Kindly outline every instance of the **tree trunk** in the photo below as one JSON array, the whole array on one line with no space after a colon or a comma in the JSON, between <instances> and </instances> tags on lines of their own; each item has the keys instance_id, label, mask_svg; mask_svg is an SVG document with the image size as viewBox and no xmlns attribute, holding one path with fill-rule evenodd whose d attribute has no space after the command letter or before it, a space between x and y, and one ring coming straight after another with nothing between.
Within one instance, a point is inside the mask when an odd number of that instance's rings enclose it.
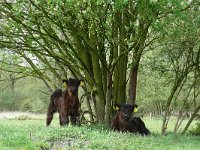
<instances>
[{"instance_id":1,"label":"tree trunk","mask_svg":"<svg viewBox=\"0 0 200 150\"><path fill-rule=\"evenodd\" d=\"M15 80L12 74L9 74L9 81L10 83L9 84L12 96L12 100L14 103L14 105L12 105L12 110L14 110L15 100L15 89L14 91L15 87Z\"/></svg>"},{"instance_id":2,"label":"tree trunk","mask_svg":"<svg viewBox=\"0 0 200 150\"><path fill-rule=\"evenodd\" d=\"M135 41L133 46L134 50L132 60L132 64L130 72L129 92L129 103L134 104L136 103L136 93L137 81L138 71L140 60L141 59L145 44L145 41L148 33L148 29L151 23L151 20L145 20L141 19L139 20L138 33L138 40Z\"/></svg>"},{"instance_id":3,"label":"tree trunk","mask_svg":"<svg viewBox=\"0 0 200 150\"><path fill-rule=\"evenodd\" d=\"M174 133L177 133L179 126L179 122L182 116L182 108L179 112L178 117L177 115L177 120L175 124L174 131Z\"/></svg>"},{"instance_id":4,"label":"tree trunk","mask_svg":"<svg viewBox=\"0 0 200 150\"><path fill-rule=\"evenodd\" d=\"M112 73L109 73L107 79L107 84L108 82L107 86L106 99L105 114L105 120L108 126L110 123L110 119L112 114L111 113L111 105L112 91L112 81L113 83L112 78Z\"/></svg>"},{"instance_id":5,"label":"tree trunk","mask_svg":"<svg viewBox=\"0 0 200 150\"><path fill-rule=\"evenodd\" d=\"M182 132L182 134L186 134L185 133L188 129L193 120L198 112L199 112L200 108L200 104L195 110L192 115L185 127Z\"/></svg>"},{"instance_id":6,"label":"tree trunk","mask_svg":"<svg viewBox=\"0 0 200 150\"><path fill-rule=\"evenodd\" d=\"M93 68L94 78L96 82L94 86L94 88L96 91L96 97L97 113L97 120L98 122L102 122L104 121L105 109L105 99L103 91L102 77L101 70L99 62L99 59L97 54L93 53L92 57L93 61Z\"/></svg>"},{"instance_id":7,"label":"tree trunk","mask_svg":"<svg viewBox=\"0 0 200 150\"><path fill-rule=\"evenodd\" d=\"M138 65L134 66L132 66L130 71L130 75L129 88L129 94L130 102L132 105L136 104L136 93L137 81L138 69Z\"/></svg>"},{"instance_id":8,"label":"tree trunk","mask_svg":"<svg viewBox=\"0 0 200 150\"><path fill-rule=\"evenodd\" d=\"M167 119L169 119L171 115L170 116L171 112L171 104L174 96L177 90L183 79L178 79L180 80L177 80L173 87L170 95L167 101L167 106L166 104L165 112L164 114L162 127L161 132L163 134L165 134L167 129L168 122L169 120Z\"/></svg>"},{"instance_id":9,"label":"tree trunk","mask_svg":"<svg viewBox=\"0 0 200 150\"><path fill-rule=\"evenodd\" d=\"M119 74L118 89L118 103L126 103L127 96L126 95L126 78L127 62L127 55L126 55L122 56L122 57L119 62L119 68L118 72L119 70Z\"/></svg>"},{"instance_id":10,"label":"tree trunk","mask_svg":"<svg viewBox=\"0 0 200 150\"><path fill-rule=\"evenodd\" d=\"M100 63L100 58L99 53L103 52L98 48L98 38L96 34L96 27L97 26L93 25L90 30L90 45L89 45L91 48L90 52L92 57L92 63L94 79L96 82L94 84L94 88L96 91L96 97L97 113L96 111L97 122L101 123L102 122L104 121L105 113L105 97L103 87L102 69L102 67Z\"/></svg>"},{"instance_id":11,"label":"tree trunk","mask_svg":"<svg viewBox=\"0 0 200 150\"><path fill-rule=\"evenodd\" d=\"M92 122L94 122L93 113L90 101L91 100L91 96L88 94L86 94L86 104L89 114L89 120ZM88 91L86 87L83 87L84 92L87 93L88 93Z\"/></svg>"},{"instance_id":12,"label":"tree trunk","mask_svg":"<svg viewBox=\"0 0 200 150\"><path fill-rule=\"evenodd\" d=\"M192 89L195 85L196 80L195 79L187 94L182 103L183 103L182 106L179 111L179 115L178 115L176 123L174 129L174 133L177 133L178 129L180 126L184 118L181 116L183 116L182 113L183 115L184 108L190 94L192 90ZM179 91L181 90L184 84L185 83L183 83ZM187 113L189 109L188 107L187 111ZM177 95L176 100L178 96L179 95ZM195 96L194 99L195 101ZM180 118L182 117L182 119ZM181 119L181 122L180 120Z\"/></svg>"},{"instance_id":13,"label":"tree trunk","mask_svg":"<svg viewBox=\"0 0 200 150\"><path fill-rule=\"evenodd\" d=\"M127 55L123 55L119 61L114 71L114 75L113 79L114 79L113 87L114 87L113 91L114 103L126 103L126 80L127 62L128 62ZM113 54L114 60L116 59L126 51L127 51L127 46L125 41L126 37L125 28L126 22L124 22L124 16L123 12L119 11L116 11L115 15L114 13L113 30L113 35L116 40L114 43L115 47L113 49ZM118 43L116 42L117 40L118 42Z\"/></svg>"}]
</instances>

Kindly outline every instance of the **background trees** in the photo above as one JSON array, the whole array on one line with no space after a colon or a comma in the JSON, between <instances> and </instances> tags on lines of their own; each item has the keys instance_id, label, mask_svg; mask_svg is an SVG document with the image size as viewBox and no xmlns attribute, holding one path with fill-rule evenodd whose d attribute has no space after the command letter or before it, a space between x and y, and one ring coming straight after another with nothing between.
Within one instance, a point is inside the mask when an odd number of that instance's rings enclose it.
<instances>
[{"instance_id":1,"label":"background trees","mask_svg":"<svg viewBox=\"0 0 200 150\"><path fill-rule=\"evenodd\" d=\"M1 3L0 8L1 17L0 46L1 50L14 54L22 59L32 71L29 71L36 77L42 80L50 91L54 90L61 83L61 79L71 76L85 79L86 85L84 89L86 95L86 100L90 113L94 114L98 122L109 121L112 114L112 103L136 103L136 87L138 87L138 103L142 105L147 104L154 104L149 107L145 107L146 110L157 107L161 112L165 111L163 123L163 133L165 133L167 122L176 103L180 92L185 83L190 83L188 76L191 76L190 80L195 81L191 86L197 86L199 74L199 15L198 10L200 4L196 1L183 2L178 0L159 1L141 0L140 1L122 0L114 1L110 0L86 1L36 1L30 0L26 2L18 0L17 3ZM185 106L187 100L184 100L183 106ZM198 93L196 88L192 92ZM191 104L194 106L194 99ZM90 119L95 119L91 115ZM187 84L186 89L190 86Z\"/></svg>"}]
</instances>

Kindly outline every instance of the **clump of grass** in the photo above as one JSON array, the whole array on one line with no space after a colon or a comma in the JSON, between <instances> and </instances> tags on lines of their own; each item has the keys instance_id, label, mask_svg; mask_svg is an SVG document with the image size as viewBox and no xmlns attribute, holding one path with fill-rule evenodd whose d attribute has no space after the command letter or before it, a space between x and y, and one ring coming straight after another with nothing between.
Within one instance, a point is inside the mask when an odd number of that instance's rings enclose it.
<instances>
[{"instance_id":1,"label":"clump of grass","mask_svg":"<svg viewBox=\"0 0 200 150\"><path fill-rule=\"evenodd\" d=\"M22 116L18 116L13 119L20 120L34 120L35 118L29 116L23 115Z\"/></svg>"}]
</instances>

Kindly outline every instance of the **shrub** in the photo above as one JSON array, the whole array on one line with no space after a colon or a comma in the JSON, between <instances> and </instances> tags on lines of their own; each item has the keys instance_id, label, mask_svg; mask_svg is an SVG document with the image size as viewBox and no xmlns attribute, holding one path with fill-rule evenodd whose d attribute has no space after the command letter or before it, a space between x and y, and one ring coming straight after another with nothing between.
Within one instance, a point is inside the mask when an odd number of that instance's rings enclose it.
<instances>
[{"instance_id":1,"label":"shrub","mask_svg":"<svg viewBox=\"0 0 200 150\"><path fill-rule=\"evenodd\" d=\"M29 116L21 115L23 116L19 116L14 119L21 120L30 120L34 119Z\"/></svg>"},{"instance_id":2,"label":"shrub","mask_svg":"<svg viewBox=\"0 0 200 150\"><path fill-rule=\"evenodd\" d=\"M200 136L200 122L198 122L197 124L196 122L196 127L191 129L189 132L191 133L189 134Z\"/></svg>"}]
</instances>

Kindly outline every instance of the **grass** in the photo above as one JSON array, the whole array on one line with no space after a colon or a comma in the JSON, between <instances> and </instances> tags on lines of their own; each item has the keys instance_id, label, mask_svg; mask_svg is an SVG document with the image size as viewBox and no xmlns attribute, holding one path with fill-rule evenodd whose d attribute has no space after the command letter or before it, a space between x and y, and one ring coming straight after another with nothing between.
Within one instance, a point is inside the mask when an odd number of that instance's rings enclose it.
<instances>
[{"instance_id":1,"label":"grass","mask_svg":"<svg viewBox=\"0 0 200 150\"><path fill-rule=\"evenodd\" d=\"M188 150L190 149L195 150L199 150L200 144L200 137L198 136L174 134L170 133L170 132L165 136L160 135L160 132L162 121L160 118L155 118L151 120L147 118L143 119L148 127L152 133L152 136L142 137L139 135L135 135L128 133L122 133L110 131L106 129L104 125L83 125L80 127L75 127L71 126L65 127L61 127L57 124L59 123L57 116L53 121L51 127L45 127L45 119L35 120L30 120L30 118L27 120L17 120L13 119L0 121L0 149L5 150L46 150L50 149L54 150L61 150L65 149L70 150L83 149L87 150L91 149L104 150L135 150L139 149L150 150ZM170 123L169 131L172 131L172 126Z\"/></svg>"}]
</instances>

